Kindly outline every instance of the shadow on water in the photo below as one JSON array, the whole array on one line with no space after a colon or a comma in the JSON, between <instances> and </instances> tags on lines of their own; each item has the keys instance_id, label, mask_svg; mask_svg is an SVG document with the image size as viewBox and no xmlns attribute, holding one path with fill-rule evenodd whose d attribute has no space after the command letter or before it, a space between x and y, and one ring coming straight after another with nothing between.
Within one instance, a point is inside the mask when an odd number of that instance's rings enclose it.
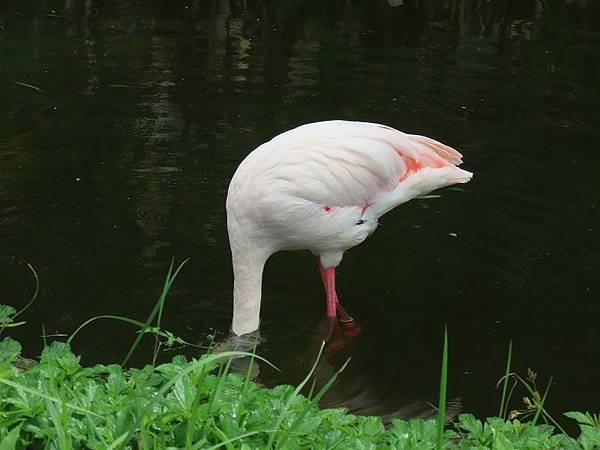
<instances>
[{"instance_id":1,"label":"shadow on water","mask_svg":"<svg viewBox=\"0 0 600 450\"><path fill-rule=\"evenodd\" d=\"M435 402L443 327L448 324L450 335L450 398L461 397L465 410L479 414L495 414L499 401L494 386L502 373L508 340L514 340L514 369L524 372L530 365L543 376L556 376L548 407L553 411L598 409L599 341L598 215L600 115L600 6L596 0L476 0L276 1L195 0L143 3L132 0L4 0L0 6L0 235L0 298L16 306L28 300L30 261L41 277L40 299L29 312L28 327L14 330L28 355L40 354L42 325L48 334L69 333L90 316L110 313L142 319L151 308L171 257L192 258L171 292L163 325L192 343L229 330L232 280L223 208L229 179L242 158L261 142L300 123L336 118L382 122L408 132L430 135L459 149L475 177L464 192L443 190L441 199L415 200L383 218L380 228L368 241L347 254L339 271L340 297L363 328L361 335L322 358L317 379L324 380L351 356L351 363L322 403L390 417L427 413L427 402ZM324 299L312 257L299 252L274 255L265 271L260 353L283 369L280 375L262 367L259 380L266 385L302 380L315 358L315 327L324 315ZM131 330L109 323L84 330L74 345L87 362L118 362ZM135 364L147 363L141 351Z\"/></svg>"}]
</instances>

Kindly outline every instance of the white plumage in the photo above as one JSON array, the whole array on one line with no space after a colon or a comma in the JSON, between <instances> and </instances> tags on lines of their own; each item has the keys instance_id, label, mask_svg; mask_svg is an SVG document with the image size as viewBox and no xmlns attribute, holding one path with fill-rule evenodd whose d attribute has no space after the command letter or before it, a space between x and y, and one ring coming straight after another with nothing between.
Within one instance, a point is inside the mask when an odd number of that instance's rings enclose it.
<instances>
[{"instance_id":1,"label":"white plumage","mask_svg":"<svg viewBox=\"0 0 600 450\"><path fill-rule=\"evenodd\" d=\"M341 307L335 293L335 269L346 250L362 242L376 229L379 217L400 204L436 189L456 183L468 182L473 174L455 166L462 162L460 153L430 138L407 134L383 125L361 122L328 121L304 125L283 133L251 152L239 166L230 183L227 200L227 222L234 273L234 307L232 329L238 336L258 329L261 295L262 272L267 258L279 250L308 249L318 256L328 301L328 317L339 315L346 320L352 320Z\"/></svg>"}]
</instances>

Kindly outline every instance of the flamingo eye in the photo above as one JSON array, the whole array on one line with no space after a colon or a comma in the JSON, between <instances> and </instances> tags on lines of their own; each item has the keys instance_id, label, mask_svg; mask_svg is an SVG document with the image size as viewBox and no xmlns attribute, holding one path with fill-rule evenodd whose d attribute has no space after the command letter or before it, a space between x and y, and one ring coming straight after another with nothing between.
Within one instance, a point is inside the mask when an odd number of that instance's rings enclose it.
<instances>
[{"instance_id":1,"label":"flamingo eye","mask_svg":"<svg viewBox=\"0 0 600 450\"><path fill-rule=\"evenodd\" d=\"M356 225L361 225L365 223L365 220L361 219L359 219L356 223Z\"/></svg>"}]
</instances>

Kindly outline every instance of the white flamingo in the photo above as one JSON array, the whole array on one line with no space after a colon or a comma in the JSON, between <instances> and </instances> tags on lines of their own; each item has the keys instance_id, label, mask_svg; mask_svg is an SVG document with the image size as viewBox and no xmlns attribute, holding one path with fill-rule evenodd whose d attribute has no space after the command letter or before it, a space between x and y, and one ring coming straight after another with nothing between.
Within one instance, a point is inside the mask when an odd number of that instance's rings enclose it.
<instances>
[{"instance_id":1,"label":"white flamingo","mask_svg":"<svg viewBox=\"0 0 600 450\"><path fill-rule=\"evenodd\" d=\"M238 336L258 330L263 269L268 258L277 251L307 249L316 255L327 298L327 316L331 327L337 317L342 323L353 320L340 305L335 289L335 271L345 251L363 242L377 227L379 218L395 207L415 197L451 184L468 182L473 174L457 167L461 162L461 153L428 137L406 134L387 126L371 123L343 121L326 121L304 125L283 133L258 147L242 161L230 182L226 204L228 229L234 275L232 332Z\"/></svg>"}]
</instances>

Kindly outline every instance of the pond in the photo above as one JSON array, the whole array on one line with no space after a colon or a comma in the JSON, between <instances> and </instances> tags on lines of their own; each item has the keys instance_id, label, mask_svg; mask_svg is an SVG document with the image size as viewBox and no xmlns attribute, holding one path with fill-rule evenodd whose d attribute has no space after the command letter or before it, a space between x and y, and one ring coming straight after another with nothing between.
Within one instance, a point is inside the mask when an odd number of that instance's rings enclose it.
<instances>
[{"instance_id":1,"label":"pond","mask_svg":"<svg viewBox=\"0 0 600 450\"><path fill-rule=\"evenodd\" d=\"M140 2L132 0L4 0L0 12L0 302L22 307L32 295L35 283L26 263L37 269L41 295L23 317L27 325L11 331L29 357L38 355L45 340L60 339L93 315L112 314L145 320L160 292L170 261L189 259L170 293L162 326L192 343L226 338L231 320L232 278L224 209L228 181L245 154L276 134L303 123L336 118L380 122L410 133L428 135L458 149L475 177L462 191L442 189L441 198L417 199L386 215L374 236L346 254L337 276L340 299L362 326L362 333L329 355L322 375L332 374L350 355L352 361L327 399L327 405L345 405L358 412L407 416L424 413L436 400L444 325L449 328L449 395L467 411L489 415L497 413L501 397L495 385L504 372L508 342L513 340L513 368L522 375L532 367L542 388L554 376L547 407L556 414L569 410L598 410L600 399L599 255L600 133L600 9L597 1L441 1L206 1ZM286 252L271 257L265 270L260 353L282 369L280 374L262 366L259 380L266 384L298 381L307 371L316 350L314 336L325 313L325 299L314 257L308 252ZM104 320L84 329L73 344L85 364L120 362L135 335L131 326ZM149 339L133 361L146 364L152 343ZM178 352L194 355L195 349L180 348L160 353L163 361Z\"/></svg>"}]
</instances>

